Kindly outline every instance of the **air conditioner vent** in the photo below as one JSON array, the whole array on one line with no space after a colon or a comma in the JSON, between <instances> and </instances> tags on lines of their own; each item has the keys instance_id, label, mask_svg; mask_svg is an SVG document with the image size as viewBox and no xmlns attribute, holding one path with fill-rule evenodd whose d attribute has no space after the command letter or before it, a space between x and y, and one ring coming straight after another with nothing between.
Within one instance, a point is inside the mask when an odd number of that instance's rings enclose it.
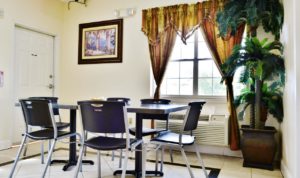
<instances>
[{"instance_id":1,"label":"air conditioner vent","mask_svg":"<svg viewBox=\"0 0 300 178\"><path fill-rule=\"evenodd\" d=\"M228 117L224 115L209 115L211 116L205 115L199 117L198 127L197 128L193 133L196 138L196 143L201 144L208 145L227 146L228 144ZM176 132L180 132L181 127L183 123L184 115L182 114L172 114L174 115L170 115L169 122L169 129L172 131ZM165 128L165 121L157 120L155 125L159 128ZM188 134L190 133L185 133Z\"/></svg>"}]
</instances>

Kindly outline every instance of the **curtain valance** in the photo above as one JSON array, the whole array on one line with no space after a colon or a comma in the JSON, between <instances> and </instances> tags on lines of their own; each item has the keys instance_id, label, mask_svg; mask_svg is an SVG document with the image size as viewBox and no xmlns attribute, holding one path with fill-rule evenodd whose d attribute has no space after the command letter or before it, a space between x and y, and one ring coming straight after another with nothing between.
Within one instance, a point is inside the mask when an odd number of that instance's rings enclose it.
<instances>
[{"instance_id":1,"label":"curtain valance","mask_svg":"<svg viewBox=\"0 0 300 178\"><path fill-rule=\"evenodd\" d=\"M153 45L157 44L160 40L162 35L165 33L168 28L173 28L181 38L184 44L186 41L193 33L198 27L202 25L204 20L210 20L211 22L215 22L215 18L216 12L219 8L223 8L223 0L214 0L212 1L208 1L200 2L193 4L182 4L164 7L160 7L142 10L142 30L148 38L149 42Z\"/></svg>"}]
</instances>

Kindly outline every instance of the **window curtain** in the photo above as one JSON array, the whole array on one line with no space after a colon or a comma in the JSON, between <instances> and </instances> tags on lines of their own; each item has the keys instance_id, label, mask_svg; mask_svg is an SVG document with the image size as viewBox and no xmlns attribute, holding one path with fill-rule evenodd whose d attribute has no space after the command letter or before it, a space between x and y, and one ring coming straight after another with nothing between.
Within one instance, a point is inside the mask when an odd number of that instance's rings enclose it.
<instances>
[{"instance_id":1,"label":"window curtain","mask_svg":"<svg viewBox=\"0 0 300 178\"><path fill-rule=\"evenodd\" d=\"M223 40L217 37L218 35L218 29L215 24L208 20L203 23L203 27L204 35L214 57L214 60L223 78L224 76L221 70L221 66L226 60L230 55L234 45L241 43L245 25L240 26L238 30L236 35L229 38L230 39ZM234 95L232 81L233 83L233 77L226 77L225 82L227 94L227 102L228 110L230 114L230 121L229 119L230 129L229 135L230 149L232 150L236 150L240 149L240 137L238 121L235 107L233 103L234 101Z\"/></svg>"},{"instance_id":2,"label":"window curtain","mask_svg":"<svg viewBox=\"0 0 300 178\"><path fill-rule=\"evenodd\" d=\"M160 88L167 65L175 43L176 34L180 36L183 43L186 43L186 41L193 33L197 29L201 26L203 30L215 61L219 69L221 64L224 63L228 56L229 56L234 45L240 43L242 38L237 35L225 40L218 37L218 30L215 21L215 17L218 9L223 7L223 0L214 0L210 1L199 2L195 4L183 4L171 6L147 9L142 11L142 31L147 36L149 45L150 57L153 75L157 86L154 95L155 100L160 98ZM232 79L226 78L228 107L231 115L230 120L230 139L231 149L235 150L239 148L239 131L236 112L233 103L233 98ZM155 123L151 122L151 127L153 127ZM240 31L244 31L242 27ZM221 69L220 71L223 76Z\"/></svg>"},{"instance_id":3,"label":"window curtain","mask_svg":"<svg viewBox=\"0 0 300 178\"><path fill-rule=\"evenodd\" d=\"M224 38L219 37L218 27L215 20L218 9L223 8L223 3L217 3L215 0L210 6L209 14L209 18L205 18L201 26L203 31L204 36L213 56L215 62L223 78L224 75L221 69L221 66L227 59L231 54L234 46L241 43L245 27L245 25L242 25L239 27L235 36L229 36L224 39ZM230 149L232 150L236 150L240 149L240 135L238 122L235 105L233 104L234 100L234 95L232 81L233 83L233 77L226 77L225 81L227 92L227 100L228 110L230 114L230 131L229 135Z\"/></svg>"},{"instance_id":4,"label":"window curtain","mask_svg":"<svg viewBox=\"0 0 300 178\"><path fill-rule=\"evenodd\" d=\"M174 46L177 35L180 35L183 42L186 43L186 39L196 30L199 25L197 4L190 5L184 4L178 5L165 7L146 9L142 11L142 30L148 38L150 56L152 68L153 75L156 83L156 87L154 95L155 100L160 98L160 88L172 50Z\"/></svg>"}]
</instances>

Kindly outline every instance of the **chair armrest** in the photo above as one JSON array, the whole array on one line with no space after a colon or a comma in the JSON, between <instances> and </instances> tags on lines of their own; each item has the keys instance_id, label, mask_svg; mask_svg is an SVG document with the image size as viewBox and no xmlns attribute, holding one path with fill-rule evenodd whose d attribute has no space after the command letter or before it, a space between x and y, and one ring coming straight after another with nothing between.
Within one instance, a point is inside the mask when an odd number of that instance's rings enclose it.
<instances>
[{"instance_id":1,"label":"chair armrest","mask_svg":"<svg viewBox=\"0 0 300 178\"><path fill-rule=\"evenodd\" d=\"M138 145L143 144L143 140L141 139L137 140L134 141L136 142L133 142L130 146L130 150L131 150L135 149Z\"/></svg>"}]
</instances>

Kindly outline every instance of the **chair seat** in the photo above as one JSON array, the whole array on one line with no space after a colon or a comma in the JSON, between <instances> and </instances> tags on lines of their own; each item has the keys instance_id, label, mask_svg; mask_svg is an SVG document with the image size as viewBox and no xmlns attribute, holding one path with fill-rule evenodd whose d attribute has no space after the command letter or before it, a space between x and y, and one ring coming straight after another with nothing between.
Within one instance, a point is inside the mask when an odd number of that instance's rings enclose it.
<instances>
[{"instance_id":1,"label":"chair seat","mask_svg":"<svg viewBox=\"0 0 300 178\"><path fill-rule=\"evenodd\" d=\"M111 150L122 149L126 148L126 139L124 138L109 137L101 136L97 136L99 137L94 137L85 141L84 145L85 145L91 148L98 150ZM130 139L130 144L134 143L137 140L133 139Z\"/></svg>"},{"instance_id":2,"label":"chair seat","mask_svg":"<svg viewBox=\"0 0 300 178\"><path fill-rule=\"evenodd\" d=\"M178 134L170 131L167 131L159 133L159 135L151 140L152 141L162 142L175 144L179 144L179 134ZM192 145L194 143L195 139L195 137L194 136L186 135L182 135L182 144L185 145Z\"/></svg>"},{"instance_id":3,"label":"chair seat","mask_svg":"<svg viewBox=\"0 0 300 178\"><path fill-rule=\"evenodd\" d=\"M43 129L45 130L40 130L31 132L27 134L29 138L36 140L42 140L53 139L54 137L54 131L51 129ZM70 132L68 131L59 131L57 132L58 136L59 137L70 134Z\"/></svg>"},{"instance_id":4,"label":"chair seat","mask_svg":"<svg viewBox=\"0 0 300 178\"><path fill-rule=\"evenodd\" d=\"M70 125L70 123L62 122L56 122L56 125L58 130L62 130L69 127ZM47 128L53 128L51 126L49 127L44 127Z\"/></svg>"},{"instance_id":5,"label":"chair seat","mask_svg":"<svg viewBox=\"0 0 300 178\"><path fill-rule=\"evenodd\" d=\"M143 127L142 130L142 136L147 136L157 134L160 132L165 131L165 129L154 129ZM136 135L136 129L134 126L133 128L129 128L129 133L132 135Z\"/></svg>"}]
</instances>

